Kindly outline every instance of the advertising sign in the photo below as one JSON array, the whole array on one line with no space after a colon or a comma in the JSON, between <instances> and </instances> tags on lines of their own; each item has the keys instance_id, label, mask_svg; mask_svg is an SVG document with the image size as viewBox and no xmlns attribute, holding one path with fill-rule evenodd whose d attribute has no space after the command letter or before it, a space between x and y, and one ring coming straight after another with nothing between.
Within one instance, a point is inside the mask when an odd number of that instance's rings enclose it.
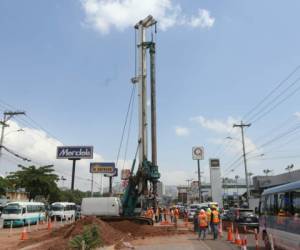
<instances>
[{"instance_id":1,"label":"advertising sign","mask_svg":"<svg viewBox=\"0 0 300 250\"><path fill-rule=\"evenodd\" d=\"M192 154L193 160L203 160L204 158L204 148L201 146L196 146L192 148Z\"/></svg>"},{"instance_id":2,"label":"advertising sign","mask_svg":"<svg viewBox=\"0 0 300 250\"><path fill-rule=\"evenodd\" d=\"M57 159L92 159L93 157L93 146L59 146L61 147L57 147Z\"/></svg>"},{"instance_id":3,"label":"advertising sign","mask_svg":"<svg viewBox=\"0 0 300 250\"><path fill-rule=\"evenodd\" d=\"M106 177L117 177L118 175L118 168L115 168L113 173L109 173L103 175Z\"/></svg>"},{"instance_id":4,"label":"advertising sign","mask_svg":"<svg viewBox=\"0 0 300 250\"><path fill-rule=\"evenodd\" d=\"M218 159L210 159L210 167L213 168L219 168L220 166L220 160Z\"/></svg>"},{"instance_id":5,"label":"advertising sign","mask_svg":"<svg viewBox=\"0 0 300 250\"><path fill-rule=\"evenodd\" d=\"M95 163L90 163L90 173L96 173L109 174L113 174L115 171L115 163L113 162L93 162Z\"/></svg>"}]
</instances>

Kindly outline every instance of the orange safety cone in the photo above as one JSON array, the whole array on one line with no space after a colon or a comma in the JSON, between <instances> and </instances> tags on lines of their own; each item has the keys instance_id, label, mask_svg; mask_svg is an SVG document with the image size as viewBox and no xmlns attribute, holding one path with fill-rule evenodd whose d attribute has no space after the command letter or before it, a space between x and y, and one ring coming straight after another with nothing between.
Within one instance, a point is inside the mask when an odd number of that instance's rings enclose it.
<instances>
[{"instance_id":1,"label":"orange safety cone","mask_svg":"<svg viewBox=\"0 0 300 250\"><path fill-rule=\"evenodd\" d=\"M218 234L219 232L219 237L222 238L223 236L223 231L222 220L220 220Z\"/></svg>"},{"instance_id":2,"label":"orange safety cone","mask_svg":"<svg viewBox=\"0 0 300 250\"><path fill-rule=\"evenodd\" d=\"M228 228L227 241L228 241L232 242L233 240L232 231L231 227Z\"/></svg>"},{"instance_id":3,"label":"orange safety cone","mask_svg":"<svg viewBox=\"0 0 300 250\"><path fill-rule=\"evenodd\" d=\"M236 235L235 244L239 246L241 246L241 245L242 242L238 231L238 227L236 230Z\"/></svg>"},{"instance_id":4,"label":"orange safety cone","mask_svg":"<svg viewBox=\"0 0 300 250\"><path fill-rule=\"evenodd\" d=\"M49 231L53 228L52 227L51 218L50 220L49 218L47 228Z\"/></svg>"},{"instance_id":5,"label":"orange safety cone","mask_svg":"<svg viewBox=\"0 0 300 250\"><path fill-rule=\"evenodd\" d=\"M23 227L23 229L21 233L21 238L19 239L24 240L28 240L28 234L26 228L27 227Z\"/></svg>"}]
</instances>

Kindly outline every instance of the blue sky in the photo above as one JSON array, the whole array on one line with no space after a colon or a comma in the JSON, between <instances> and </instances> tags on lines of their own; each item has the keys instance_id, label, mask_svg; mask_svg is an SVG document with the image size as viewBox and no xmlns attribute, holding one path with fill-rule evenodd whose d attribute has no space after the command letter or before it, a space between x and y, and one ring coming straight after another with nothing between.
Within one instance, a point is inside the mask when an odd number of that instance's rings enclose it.
<instances>
[{"instance_id":1,"label":"blue sky","mask_svg":"<svg viewBox=\"0 0 300 250\"><path fill-rule=\"evenodd\" d=\"M134 1L120 1L129 3L130 9L101 9L108 1L78 0L28 1L2 0L0 4L0 28L1 32L0 47L0 72L1 100L24 111L44 128L66 145L76 145L81 144L94 145L96 152L105 160L115 160L131 89L130 79L134 73L134 31L131 24L133 18L148 12L146 6L158 15L157 19L163 23L171 20L173 24L158 30L157 38L158 146L159 164L165 183L184 184L187 177L195 178L196 163L191 160L191 146L204 145L206 155L202 164L208 181L207 160L211 157L220 157L224 171L241 153L241 144L222 140L229 135L240 139L238 131L229 132L225 129L231 126L231 122L238 121L266 95L299 64L299 52L300 36L298 30L300 19L298 12L300 5L299 1L190 1L160 1L166 5L162 7L158 1L144 1L145 6ZM299 92L293 96L246 130L250 150L255 148L298 123L295 113L299 111ZM299 164L299 158L273 159L280 156L284 157L297 155L299 144L296 140L282 147L283 139L271 145L276 149L260 148L253 156L264 153L266 158L248 162L250 171L256 174L262 174L262 169L269 168L280 174L289 163ZM25 139L24 135L14 136L6 141L10 147L30 157L37 155L21 146ZM127 161L132 159L137 140L136 125L132 131ZM92 14L84 6L97 3L98 11ZM243 168L240 164L229 176L243 175ZM15 165L6 160L4 170L8 171L16 169ZM88 176L88 166L83 164L80 170L83 176ZM199 9L208 11L209 17L200 15ZM52 161L51 157L41 158L42 163ZM69 164L65 163L64 172L70 173ZM19 127L30 126L17 120ZM120 21L115 17L121 15L128 14ZM192 25L192 21L202 17L201 21ZM176 135L176 127L185 132ZM2 101L1 111L8 108ZM270 129L280 126L270 135ZM296 72L294 79L299 77L300 73ZM133 122L137 123L136 112ZM101 21L101 27L94 21ZM265 135L265 139L257 140ZM84 189L87 184L82 183Z\"/></svg>"}]
</instances>

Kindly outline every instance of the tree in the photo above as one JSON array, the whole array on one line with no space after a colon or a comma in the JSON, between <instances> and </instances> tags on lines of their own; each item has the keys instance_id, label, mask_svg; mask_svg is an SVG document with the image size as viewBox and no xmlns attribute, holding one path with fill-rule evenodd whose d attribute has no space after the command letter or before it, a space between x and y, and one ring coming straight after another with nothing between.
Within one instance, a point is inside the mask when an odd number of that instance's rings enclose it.
<instances>
[{"instance_id":1,"label":"tree","mask_svg":"<svg viewBox=\"0 0 300 250\"><path fill-rule=\"evenodd\" d=\"M20 170L17 171L10 174L7 178L10 181L14 184L16 188L24 188L29 194L29 200L33 199L37 196L43 196L47 199L54 200L59 197L59 190L56 183L59 179L58 175L54 174L54 170L53 165L43 166L37 168L36 166L30 166L26 167L21 165L19 165Z\"/></svg>"},{"instance_id":2,"label":"tree","mask_svg":"<svg viewBox=\"0 0 300 250\"><path fill-rule=\"evenodd\" d=\"M7 190L10 186L8 180L6 178L0 177L0 196L3 195L5 195Z\"/></svg>"}]
</instances>

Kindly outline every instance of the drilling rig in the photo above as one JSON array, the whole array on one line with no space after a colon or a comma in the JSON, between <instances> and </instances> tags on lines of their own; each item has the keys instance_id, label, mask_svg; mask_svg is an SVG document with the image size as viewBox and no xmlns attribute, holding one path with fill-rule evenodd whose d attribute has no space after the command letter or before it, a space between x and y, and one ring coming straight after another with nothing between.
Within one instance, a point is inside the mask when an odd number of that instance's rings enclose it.
<instances>
[{"instance_id":1,"label":"drilling rig","mask_svg":"<svg viewBox=\"0 0 300 250\"><path fill-rule=\"evenodd\" d=\"M139 136L137 149L131 169L131 174L129 178L127 187L126 187L122 202L123 206L123 216L127 217L135 216L134 211L140 198L148 206L157 207L157 183L160 177L157 164L157 144L156 121L156 85L155 62L155 43L153 40L153 33L149 42L147 41L147 30L155 28L156 33L156 20L150 15L137 23L134 28L136 29L138 36L137 48L138 52L138 73L132 80L132 84L137 84L138 90ZM152 158L150 162L148 156L148 130L147 103L147 51L149 51L150 67L151 113L151 150ZM136 173L134 173L137 155L138 155L139 164Z\"/></svg>"}]
</instances>

